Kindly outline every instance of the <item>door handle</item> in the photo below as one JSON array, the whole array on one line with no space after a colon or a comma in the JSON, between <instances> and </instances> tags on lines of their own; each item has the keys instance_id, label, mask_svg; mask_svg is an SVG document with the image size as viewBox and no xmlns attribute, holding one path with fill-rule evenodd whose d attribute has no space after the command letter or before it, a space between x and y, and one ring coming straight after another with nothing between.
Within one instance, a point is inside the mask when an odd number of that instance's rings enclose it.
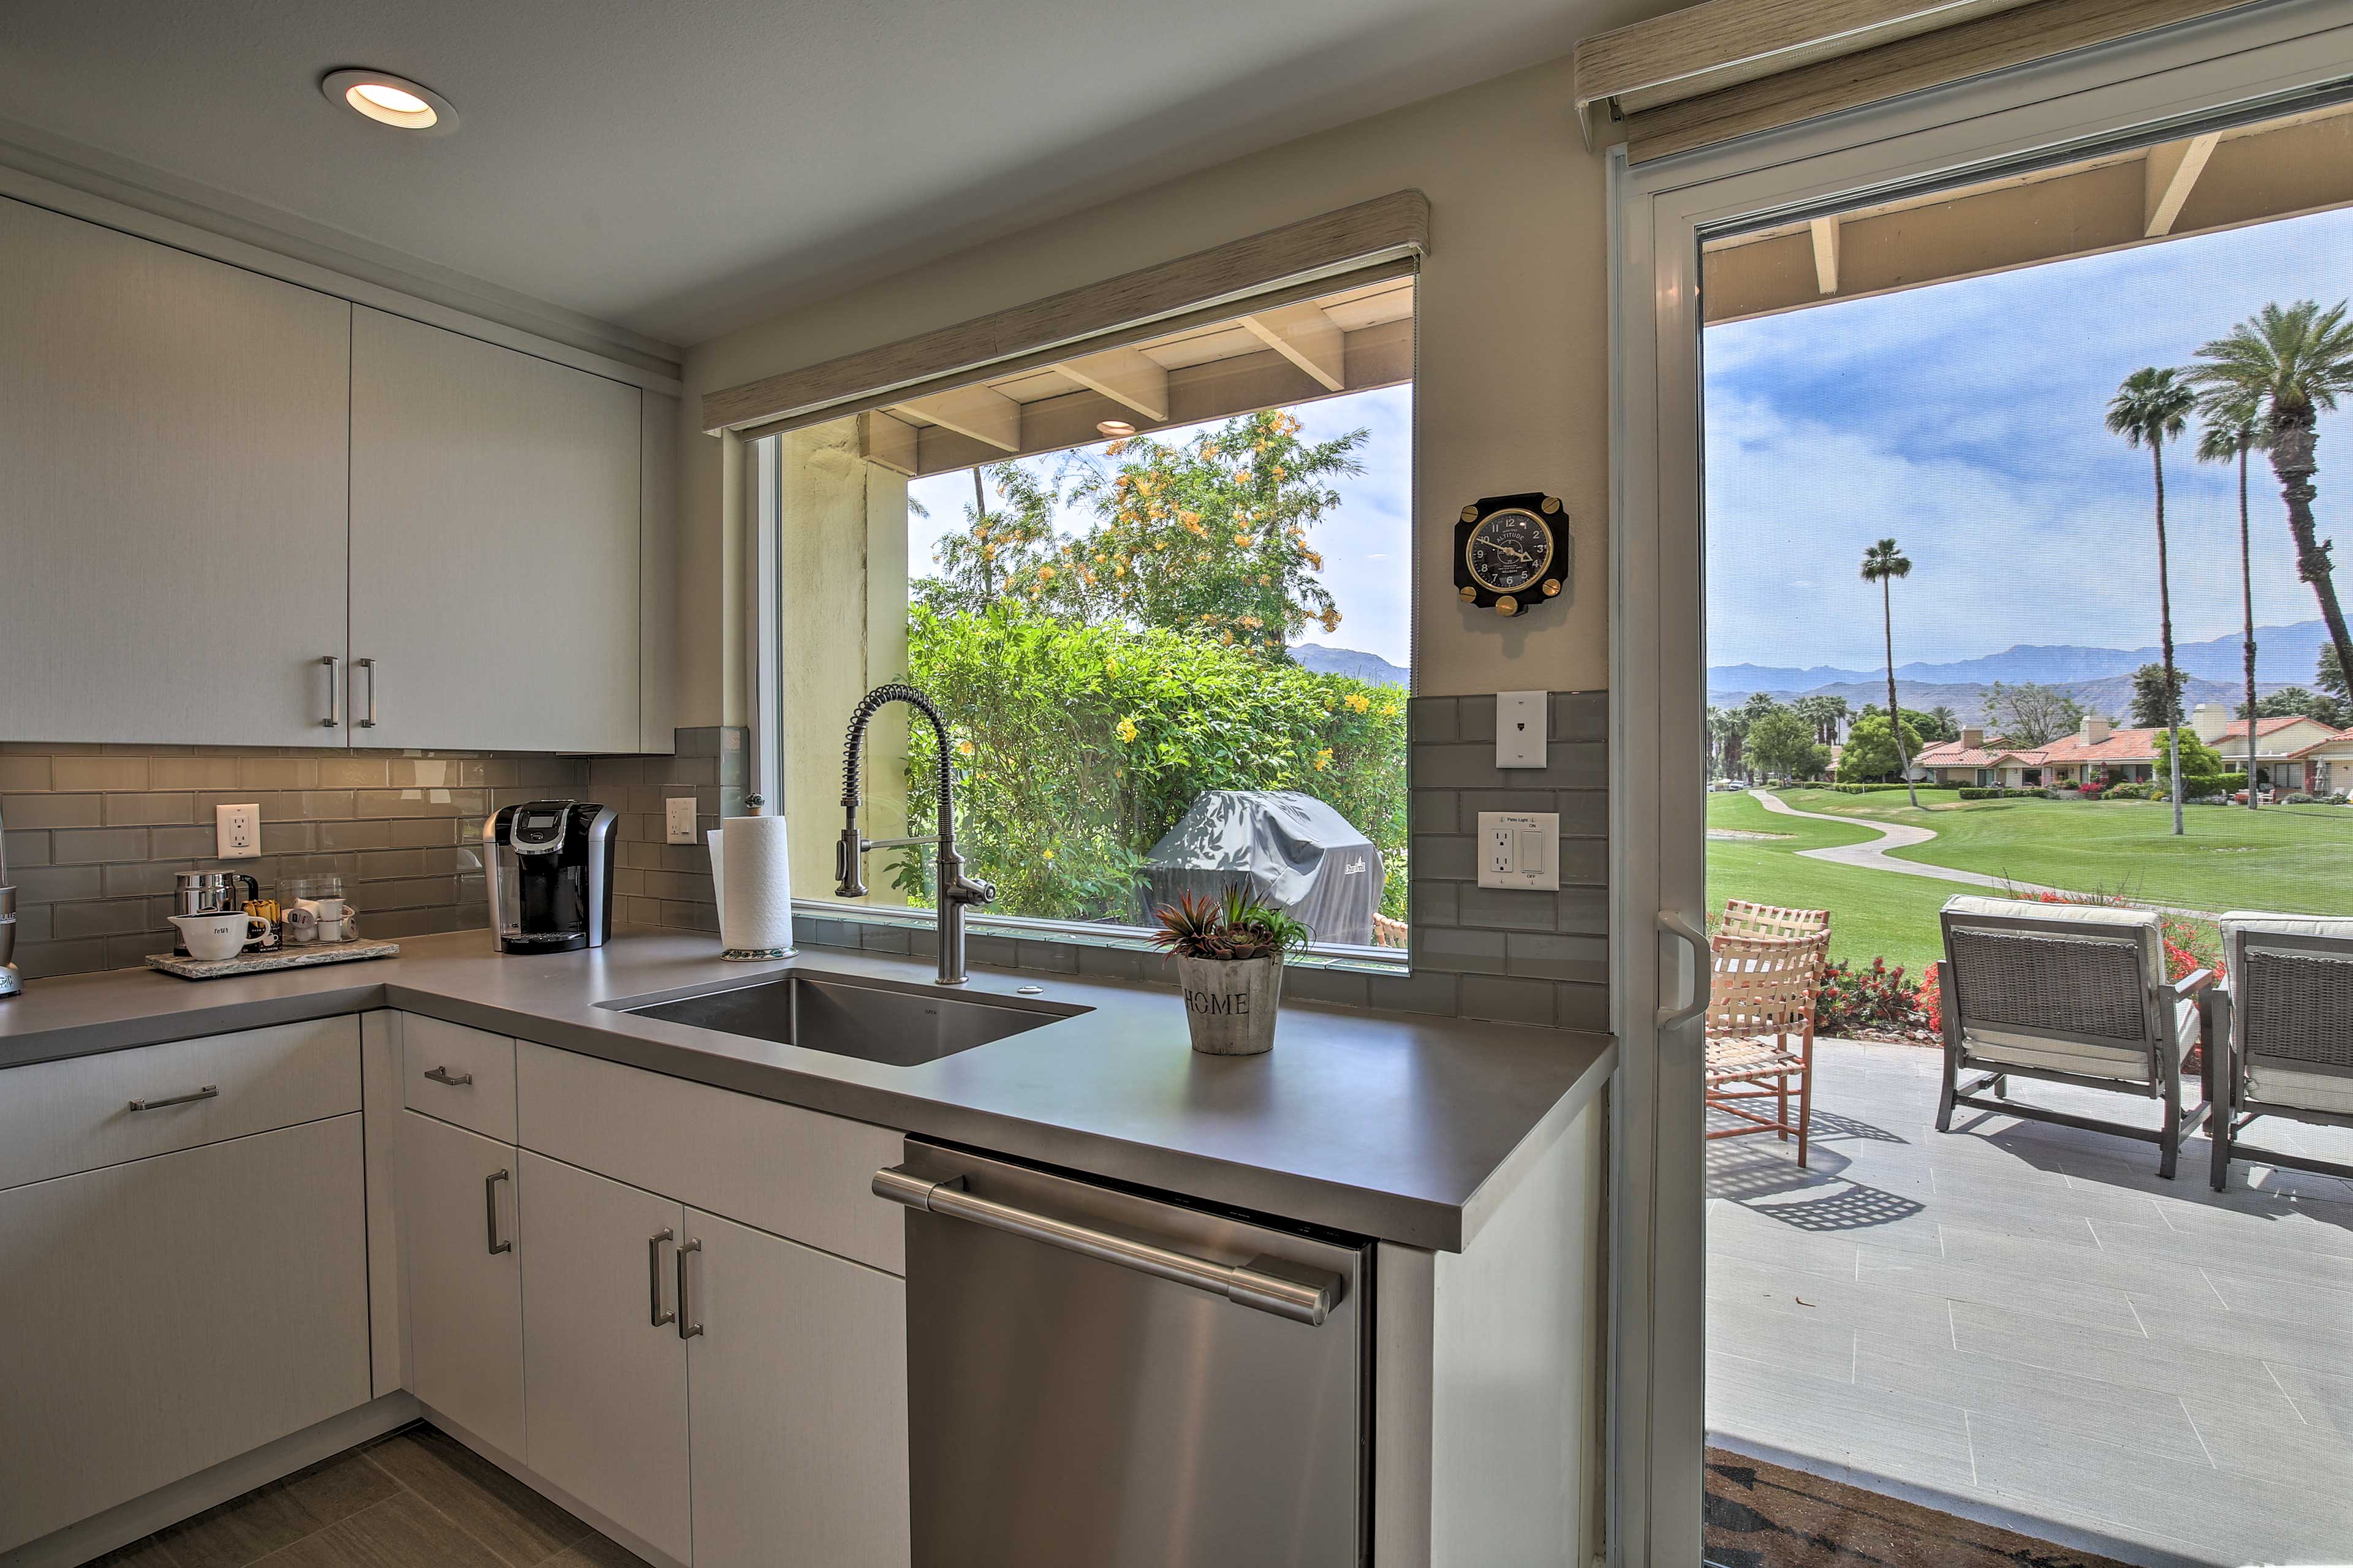
<instances>
[{"instance_id":1,"label":"door handle","mask_svg":"<svg viewBox=\"0 0 2353 1568\"><path fill-rule=\"evenodd\" d=\"M320 663L328 670L330 696L330 715L321 722L322 728L340 728L343 721L343 696L340 671L341 660L338 656L330 655L322 657Z\"/></svg>"},{"instance_id":2,"label":"door handle","mask_svg":"<svg viewBox=\"0 0 2353 1568\"><path fill-rule=\"evenodd\" d=\"M375 660L371 657L355 659L355 667L366 674L366 696L365 717L357 720L357 727L365 728L377 727L376 700Z\"/></svg>"},{"instance_id":3,"label":"door handle","mask_svg":"<svg viewBox=\"0 0 2353 1568\"><path fill-rule=\"evenodd\" d=\"M690 1279L689 1255L701 1252L703 1246L698 1237L679 1242L676 1250L677 1300L676 1324L678 1335L682 1341L703 1335L704 1324L695 1318L690 1307L689 1283Z\"/></svg>"},{"instance_id":4,"label":"door handle","mask_svg":"<svg viewBox=\"0 0 2353 1568\"><path fill-rule=\"evenodd\" d=\"M474 1080L470 1072L453 1075L447 1065L433 1067L421 1075L427 1079L448 1086L455 1087L470 1085Z\"/></svg>"},{"instance_id":5,"label":"door handle","mask_svg":"<svg viewBox=\"0 0 2353 1568\"><path fill-rule=\"evenodd\" d=\"M649 1237L648 1244L648 1269L650 1303L649 1311L649 1325L657 1328L675 1321L677 1314L665 1309L662 1291L663 1283L660 1253L663 1243L673 1240L676 1235L672 1227L665 1227Z\"/></svg>"},{"instance_id":6,"label":"door handle","mask_svg":"<svg viewBox=\"0 0 2353 1568\"><path fill-rule=\"evenodd\" d=\"M1704 1014L1712 998L1712 953L1706 936L1681 913L1662 910L1655 917L1658 930L1681 940L1693 949L1695 969L1693 1001L1682 1008L1660 1007L1656 1014L1656 1027L1663 1031Z\"/></svg>"},{"instance_id":7,"label":"door handle","mask_svg":"<svg viewBox=\"0 0 2353 1568\"><path fill-rule=\"evenodd\" d=\"M963 1176L931 1182L897 1167L877 1171L871 1186L874 1194L913 1209L967 1221L1228 1298L1235 1303L1313 1326L1322 1324L1337 1300L1338 1278L1261 1256L1247 1266L1225 1265L980 1197L967 1192Z\"/></svg>"},{"instance_id":8,"label":"door handle","mask_svg":"<svg viewBox=\"0 0 2353 1568\"><path fill-rule=\"evenodd\" d=\"M217 1098L219 1091L217 1085L206 1085L194 1091L168 1097L153 1099L134 1099L127 1102L128 1111L135 1112Z\"/></svg>"},{"instance_id":9,"label":"door handle","mask_svg":"<svg viewBox=\"0 0 2353 1568\"><path fill-rule=\"evenodd\" d=\"M494 1255L512 1252L514 1247L512 1239L501 1239L500 1236L496 1193L498 1184L512 1180L511 1170L502 1168L484 1177L488 1254Z\"/></svg>"}]
</instances>

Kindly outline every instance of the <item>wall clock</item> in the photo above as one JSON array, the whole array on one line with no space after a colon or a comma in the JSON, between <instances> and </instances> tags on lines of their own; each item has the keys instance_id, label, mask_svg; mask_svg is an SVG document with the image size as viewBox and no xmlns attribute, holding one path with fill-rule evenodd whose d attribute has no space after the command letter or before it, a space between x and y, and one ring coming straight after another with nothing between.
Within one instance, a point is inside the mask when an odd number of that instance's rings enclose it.
<instances>
[{"instance_id":1,"label":"wall clock","mask_svg":"<svg viewBox=\"0 0 2353 1568\"><path fill-rule=\"evenodd\" d=\"M1456 528L1455 577L1461 599L1510 618L1560 595L1567 574L1565 512L1559 498L1538 492L1484 498L1462 508Z\"/></svg>"}]
</instances>

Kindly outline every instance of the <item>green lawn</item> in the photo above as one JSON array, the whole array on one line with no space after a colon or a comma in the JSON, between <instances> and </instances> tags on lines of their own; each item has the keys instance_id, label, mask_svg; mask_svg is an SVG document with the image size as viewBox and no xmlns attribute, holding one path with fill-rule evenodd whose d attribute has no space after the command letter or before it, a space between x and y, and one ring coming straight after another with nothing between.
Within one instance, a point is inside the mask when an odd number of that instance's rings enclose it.
<instances>
[{"instance_id":1,"label":"green lawn","mask_svg":"<svg viewBox=\"0 0 2353 1568\"><path fill-rule=\"evenodd\" d=\"M2015 799L1960 802L1953 791L1922 792L1923 808L1915 812L1897 791L1853 796L1824 790L1789 790L1782 797L1799 809L1930 826L1940 837L1926 846L1891 852L1893 857L2078 890L2119 892L2136 901L2162 903L2216 912L2240 908L2332 914L2353 912L2353 807L2274 807L2253 812L2229 806L2186 806L2183 837L2171 835L2169 803L2137 801L2093 802Z\"/></svg>"},{"instance_id":2,"label":"green lawn","mask_svg":"<svg viewBox=\"0 0 2353 1568\"><path fill-rule=\"evenodd\" d=\"M1771 814L1745 794L1708 796L1711 827L1785 835L1769 840L1711 839L1707 849L1712 914L1728 895L1833 910L1833 958L1865 959L1875 954L1915 967L1939 956L1936 910L1967 886L1807 860L1797 850L1867 840L1866 822L1910 823L1932 827L1938 839L1892 856L2031 882L2214 911L2243 908L2327 913L2353 913L2353 807L2189 807L2182 838L2172 837L2167 803L2005 800L1962 803L1953 790L1921 791L1917 810L1897 791L1852 795L1816 788L1778 791L1793 807L1857 819L1853 828Z\"/></svg>"},{"instance_id":3,"label":"green lawn","mask_svg":"<svg viewBox=\"0 0 2353 1568\"><path fill-rule=\"evenodd\" d=\"M1830 909L1833 911L1831 957L1863 963L1878 954L1915 970L1939 956L1936 913L1949 895L1968 889L1938 881L1810 860L1795 854L1801 849L1866 841L1873 832L1771 814L1745 794L1708 796L1710 827L1787 835L1773 839L1711 839L1706 847L1711 921L1730 895L1797 907Z\"/></svg>"}]
</instances>

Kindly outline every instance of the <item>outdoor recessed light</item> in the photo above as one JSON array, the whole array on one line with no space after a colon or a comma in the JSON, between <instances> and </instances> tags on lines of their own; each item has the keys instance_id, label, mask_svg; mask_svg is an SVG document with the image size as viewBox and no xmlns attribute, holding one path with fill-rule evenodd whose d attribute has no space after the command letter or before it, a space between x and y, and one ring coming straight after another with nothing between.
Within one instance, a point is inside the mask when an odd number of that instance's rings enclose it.
<instances>
[{"instance_id":1,"label":"outdoor recessed light","mask_svg":"<svg viewBox=\"0 0 2353 1568\"><path fill-rule=\"evenodd\" d=\"M1136 427L1131 423L1121 420L1105 420L1098 423L1097 429L1103 437L1118 438L1131 437L1136 433Z\"/></svg>"},{"instance_id":2,"label":"outdoor recessed light","mask_svg":"<svg viewBox=\"0 0 2353 1568\"><path fill-rule=\"evenodd\" d=\"M418 82L386 72L353 68L332 71L320 81L322 95L375 121L405 130L434 134L446 134L457 128L458 115L448 100Z\"/></svg>"}]
</instances>

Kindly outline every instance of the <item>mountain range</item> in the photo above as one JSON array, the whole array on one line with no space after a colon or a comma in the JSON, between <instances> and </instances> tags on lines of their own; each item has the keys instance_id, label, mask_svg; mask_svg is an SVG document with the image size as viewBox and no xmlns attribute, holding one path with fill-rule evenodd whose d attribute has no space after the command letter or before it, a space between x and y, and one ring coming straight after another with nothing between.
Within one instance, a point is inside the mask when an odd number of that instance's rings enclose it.
<instances>
[{"instance_id":1,"label":"mountain range","mask_svg":"<svg viewBox=\"0 0 2353 1568\"><path fill-rule=\"evenodd\" d=\"M1372 684L1405 688L1409 683L1410 671L1370 652L1310 644L1294 646L1289 650L1299 666L1314 672L1344 675Z\"/></svg>"},{"instance_id":2,"label":"mountain range","mask_svg":"<svg viewBox=\"0 0 2353 1568\"><path fill-rule=\"evenodd\" d=\"M2124 720L2132 703L2132 671L2162 657L2158 647L2120 650L2066 645L2019 645L1996 654L1960 661L1908 663L1896 668L1899 702L1921 712L1949 706L1960 724L1983 725L1988 687L1993 682L2048 684L2068 692L2090 712ZM1808 694L1842 697L1854 708L1884 703L1885 673L1823 666L1806 668L1745 664L1709 668L1708 701L1734 705L1760 691L1783 700ZM2241 639L2231 636L2176 646L2176 665L2184 675L2185 699L2191 707L2211 701L2234 711L2243 700ZM2257 627L2259 695L2293 685L2311 687L2320 649L2328 642L2325 624L2317 619L2288 626Z\"/></svg>"},{"instance_id":3,"label":"mountain range","mask_svg":"<svg viewBox=\"0 0 2353 1568\"><path fill-rule=\"evenodd\" d=\"M2162 655L2156 646L2126 650L2064 645L2017 645L1999 653L1964 660L1936 663L1915 661L1896 667L1898 685L1956 686L2031 682L2065 686L2118 677L2128 677L2141 665L2158 661ZM1710 668L1707 685L1711 700L1758 692L1798 695L1851 684L1876 682L1883 693L1885 676L1882 669L1857 670L1830 667L1805 668L1744 664ZM2319 650L2328 641L2325 623L2316 619L2287 626L2255 628L2261 686L2312 685ZM2176 644L2176 667L2190 679L2233 684L2241 679L2242 645L2237 633L2202 642Z\"/></svg>"}]
</instances>

